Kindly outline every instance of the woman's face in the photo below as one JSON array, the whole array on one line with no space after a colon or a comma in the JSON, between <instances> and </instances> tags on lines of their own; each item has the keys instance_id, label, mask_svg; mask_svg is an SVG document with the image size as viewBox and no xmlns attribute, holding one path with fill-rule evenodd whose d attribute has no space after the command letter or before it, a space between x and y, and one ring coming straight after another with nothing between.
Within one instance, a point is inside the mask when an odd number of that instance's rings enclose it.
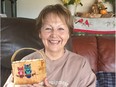
<instances>
[{"instance_id":1,"label":"woman's face","mask_svg":"<svg viewBox=\"0 0 116 87\"><path fill-rule=\"evenodd\" d=\"M39 36L42 40L45 47L45 50L51 52L59 52L64 50L64 47L67 42L67 41L69 38L69 30L65 22L63 21L57 16L53 14L49 14L44 21L43 25L41 29L41 34L40 32Z\"/></svg>"}]
</instances>

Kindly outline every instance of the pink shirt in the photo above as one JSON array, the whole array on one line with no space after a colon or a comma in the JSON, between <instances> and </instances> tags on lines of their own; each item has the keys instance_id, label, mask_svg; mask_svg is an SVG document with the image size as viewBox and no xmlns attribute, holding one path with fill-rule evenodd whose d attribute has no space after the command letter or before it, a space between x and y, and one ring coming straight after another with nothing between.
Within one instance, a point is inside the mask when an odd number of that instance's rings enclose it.
<instances>
[{"instance_id":1,"label":"pink shirt","mask_svg":"<svg viewBox=\"0 0 116 87\"><path fill-rule=\"evenodd\" d=\"M48 58L46 58L46 66L47 76L49 83L56 87L96 87L96 77L94 73L92 71L90 67L90 65L87 60L87 59L77 54L70 51L66 50L63 56L60 58L56 60L51 60ZM33 53L23 58L24 59L31 59L40 58L40 55L36 52ZM42 50L43 52L43 49Z\"/></svg>"}]
</instances>

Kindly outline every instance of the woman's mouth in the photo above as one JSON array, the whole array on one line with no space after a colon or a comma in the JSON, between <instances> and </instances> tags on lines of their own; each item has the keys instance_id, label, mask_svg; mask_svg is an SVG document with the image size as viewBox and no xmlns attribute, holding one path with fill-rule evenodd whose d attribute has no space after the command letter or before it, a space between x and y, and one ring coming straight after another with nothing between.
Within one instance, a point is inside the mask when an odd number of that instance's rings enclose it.
<instances>
[{"instance_id":1,"label":"woman's mouth","mask_svg":"<svg viewBox=\"0 0 116 87\"><path fill-rule=\"evenodd\" d=\"M50 44L55 45L59 44L60 42L60 40L49 40Z\"/></svg>"}]
</instances>

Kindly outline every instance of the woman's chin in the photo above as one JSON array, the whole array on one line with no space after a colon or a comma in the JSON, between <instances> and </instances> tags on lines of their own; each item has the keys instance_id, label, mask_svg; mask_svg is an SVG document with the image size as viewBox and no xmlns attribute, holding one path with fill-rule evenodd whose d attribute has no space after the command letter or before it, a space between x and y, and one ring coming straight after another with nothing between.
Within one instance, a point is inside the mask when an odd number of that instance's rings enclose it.
<instances>
[{"instance_id":1,"label":"woman's chin","mask_svg":"<svg viewBox=\"0 0 116 87\"><path fill-rule=\"evenodd\" d=\"M57 53L56 52L62 51L60 50L63 50L59 48L61 47L50 47L49 51Z\"/></svg>"},{"instance_id":2,"label":"woman's chin","mask_svg":"<svg viewBox=\"0 0 116 87\"><path fill-rule=\"evenodd\" d=\"M52 48L54 49L50 49L51 52L59 52L59 49L58 49Z\"/></svg>"}]
</instances>

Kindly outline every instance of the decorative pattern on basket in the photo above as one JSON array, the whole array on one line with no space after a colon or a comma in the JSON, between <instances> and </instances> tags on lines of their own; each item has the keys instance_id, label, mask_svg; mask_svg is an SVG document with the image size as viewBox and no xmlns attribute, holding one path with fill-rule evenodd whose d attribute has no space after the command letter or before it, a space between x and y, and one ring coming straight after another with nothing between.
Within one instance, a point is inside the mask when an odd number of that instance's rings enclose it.
<instances>
[{"instance_id":1,"label":"decorative pattern on basket","mask_svg":"<svg viewBox=\"0 0 116 87\"><path fill-rule=\"evenodd\" d=\"M43 52L40 51L36 49L32 48L22 48L18 50L17 50L13 55L11 59L12 65L12 72L14 79L14 83L17 84L32 84L41 82L46 76L46 66L44 58L45 59L44 53L43 55ZM21 50L26 50L24 49L29 50L33 50L37 52L43 57L39 59L26 60L16 61L14 61L14 60L18 52L23 51Z\"/></svg>"}]
</instances>

